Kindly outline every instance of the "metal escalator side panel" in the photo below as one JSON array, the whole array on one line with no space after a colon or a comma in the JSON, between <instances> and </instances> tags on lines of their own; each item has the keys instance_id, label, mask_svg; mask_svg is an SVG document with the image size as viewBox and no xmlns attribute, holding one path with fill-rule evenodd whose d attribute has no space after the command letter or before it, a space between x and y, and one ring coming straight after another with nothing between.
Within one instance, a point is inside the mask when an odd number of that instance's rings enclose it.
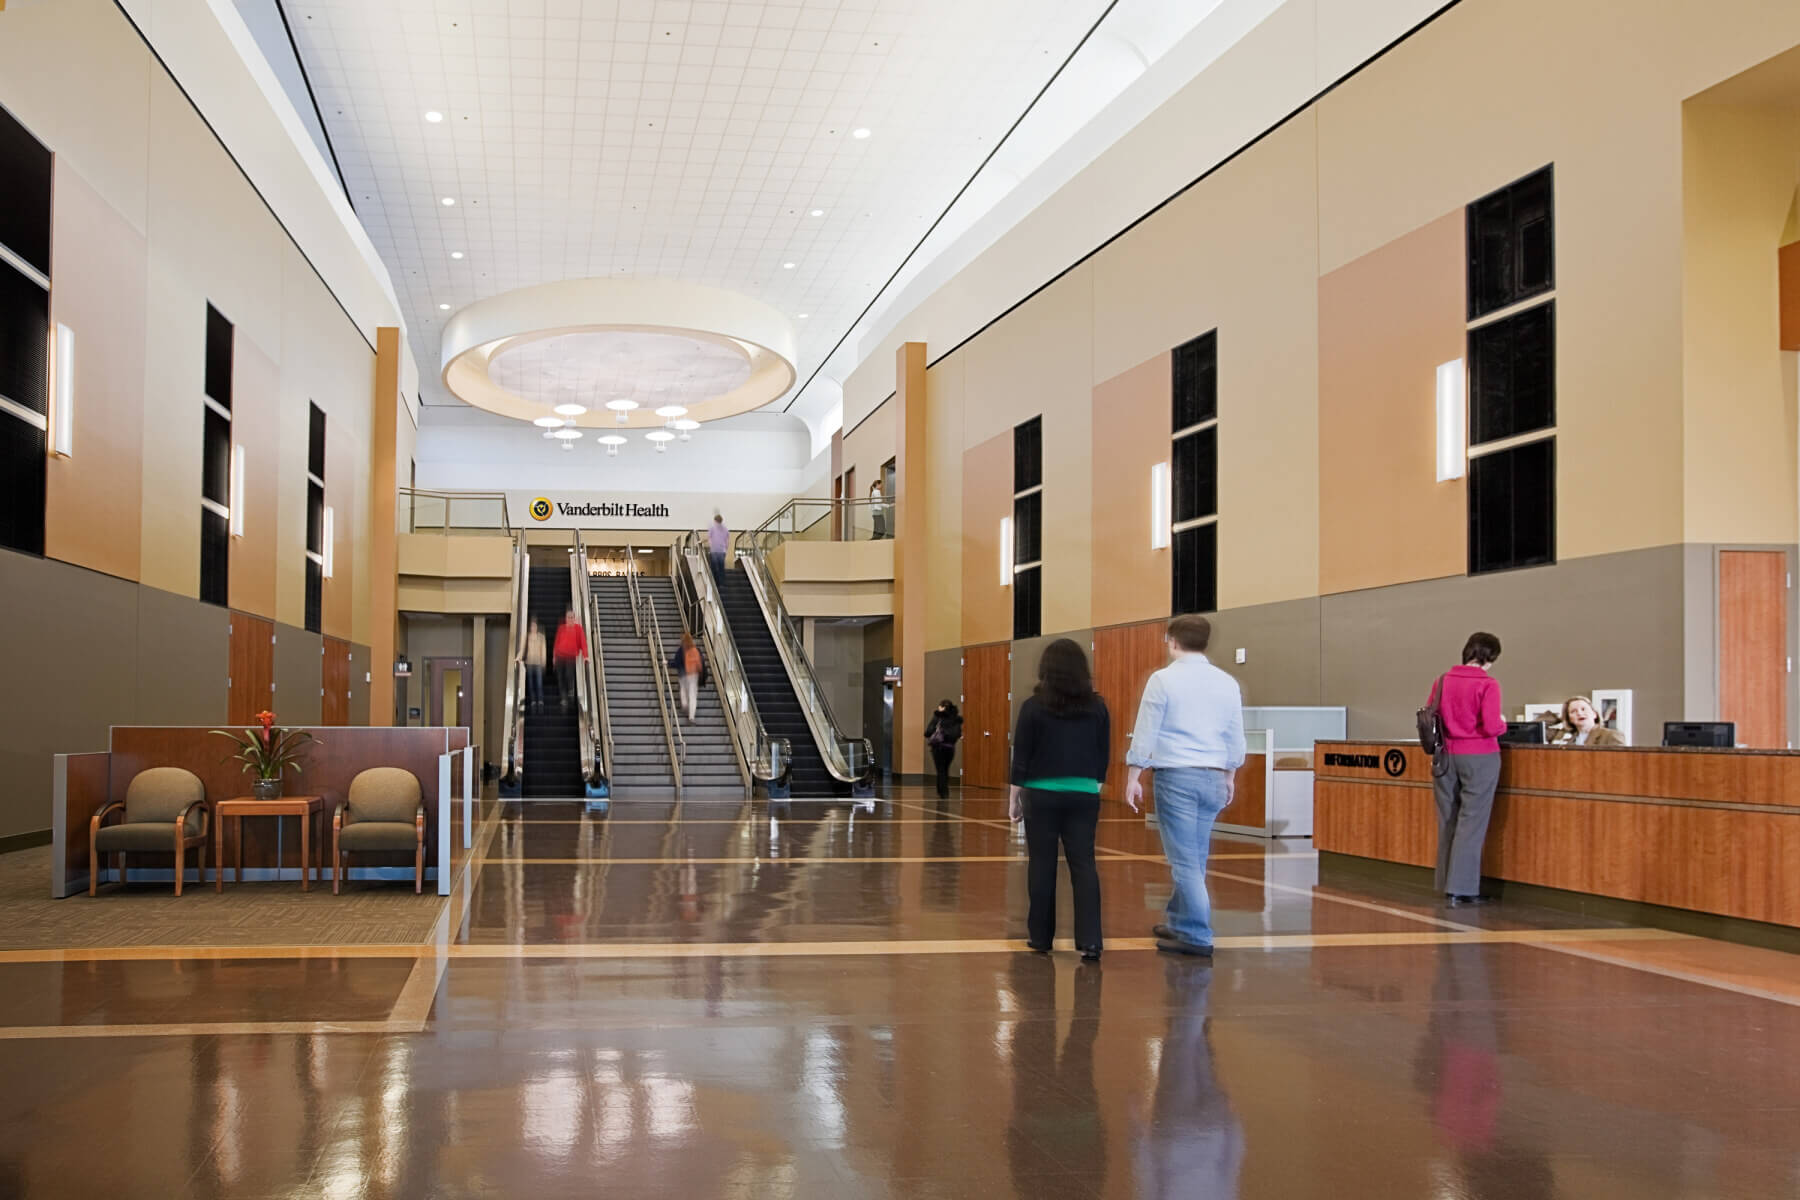
<instances>
[{"instance_id":1,"label":"metal escalator side panel","mask_svg":"<svg viewBox=\"0 0 1800 1200\"><path fill-rule=\"evenodd\" d=\"M767 728L753 695L729 621L697 532L691 531L678 540L675 550L675 597L689 632L696 633L711 667L716 692L742 768L746 789L759 780L773 787L786 776L792 758L792 744Z\"/></svg>"}]
</instances>

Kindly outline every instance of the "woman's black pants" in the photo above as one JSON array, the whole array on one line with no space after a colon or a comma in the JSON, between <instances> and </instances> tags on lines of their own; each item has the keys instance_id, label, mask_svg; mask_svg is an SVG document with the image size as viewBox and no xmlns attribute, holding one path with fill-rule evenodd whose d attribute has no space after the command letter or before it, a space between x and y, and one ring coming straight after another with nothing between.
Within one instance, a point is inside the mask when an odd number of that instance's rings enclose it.
<instances>
[{"instance_id":1,"label":"woman's black pants","mask_svg":"<svg viewBox=\"0 0 1800 1200\"><path fill-rule=\"evenodd\" d=\"M932 744L929 748L931 752L936 772L936 786L937 794L940 799L948 798L949 770L955 754L955 747Z\"/></svg>"},{"instance_id":2,"label":"woman's black pants","mask_svg":"<svg viewBox=\"0 0 1800 1200\"><path fill-rule=\"evenodd\" d=\"M1095 862L1095 839L1101 799L1092 793L1042 791L1026 788L1024 795L1025 827L1028 855L1028 939L1034 946L1048 947L1054 939L1058 846L1068 862L1074 906L1074 942L1079 950L1098 950L1102 947L1100 886Z\"/></svg>"}]
</instances>

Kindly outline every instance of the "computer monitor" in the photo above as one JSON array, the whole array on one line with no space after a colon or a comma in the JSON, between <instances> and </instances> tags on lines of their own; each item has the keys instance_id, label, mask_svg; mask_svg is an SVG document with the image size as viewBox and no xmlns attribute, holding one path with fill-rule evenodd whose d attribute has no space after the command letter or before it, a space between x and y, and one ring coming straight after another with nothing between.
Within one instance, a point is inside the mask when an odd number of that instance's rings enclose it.
<instances>
[{"instance_id":1,"label":"computer monitor","mask_svg":"<svg viewBox=\"0 0 1800 1200\"><path fill-rule=\"evenodd\" d=\"M1735 722L1665 722L1663 730L1662 745L1666 747L1697 747L1730 748L1736 745Z\"/></svg>"},{"instance_id":2,"label":"computer monitor","mask_svg":"<svg viewBox=\"0 0 1800 1200\"><path fill-rule=\"evenodd\" d=\"M1518 722L1512 721L1507 722L1507 731L1497 739L1503 744L1526 745L1542 745L1546 743L1546 724L1543 720Z\"/></svg>"}]
</instances>

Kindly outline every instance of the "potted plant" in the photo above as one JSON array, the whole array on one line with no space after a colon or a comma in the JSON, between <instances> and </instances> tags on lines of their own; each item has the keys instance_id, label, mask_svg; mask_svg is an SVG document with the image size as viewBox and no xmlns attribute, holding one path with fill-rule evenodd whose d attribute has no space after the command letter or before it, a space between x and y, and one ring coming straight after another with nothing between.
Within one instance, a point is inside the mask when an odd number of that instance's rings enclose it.
<instances>
[{"instance_id":1,"label":"potted plant","mask_svg":"<svg viewBox=\"0 0 1800 1200\"><path fill-rule=\"evenodd\" d=\"M216 734L229 738L238 746L237 751L221 761L240 760L244 773L256 775L250 788L254 799L271 800L281 797L284 772L291 767L296 773L302 771L298 761L307 745L319 740L302 729L281 729L274 726L275 714L266 710L256 714L262 730L245 729L241 733L225 730L212 730Z\"/></svg>"}]
</instances>

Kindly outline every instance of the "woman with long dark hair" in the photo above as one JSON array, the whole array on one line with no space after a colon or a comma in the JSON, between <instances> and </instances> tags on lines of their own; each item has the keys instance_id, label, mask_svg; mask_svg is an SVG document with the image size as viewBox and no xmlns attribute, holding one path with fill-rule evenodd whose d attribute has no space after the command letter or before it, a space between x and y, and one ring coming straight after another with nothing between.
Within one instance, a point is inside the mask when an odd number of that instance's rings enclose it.
<instances>
[{"instance_id":1,"label":"woman with long dark hair","mask_svg":"<svg viewBox=\"0 0 1800 1200\"><path fill-rule=\"evenodd\" d=\"M1037 689L1023 704L1014 730L1009 813L1013 821L1024 820L1028 852L1028 944L1033 951L1048 953L1054 936L1058 844L1068 863L1074 903L1075 944L1084 961L1098 961L1102 948L1099 887L1094 845L1103 784L1110 759L1110 716L1102 699L1094 691L1087 656L1075 641L1060 638L1045 648L1039 661Z\"/></svg>"},{"instance_id":2,"label":"woman with long dark hair","mask_svg":"<svg viewBox=\"0 0 1800 1200\"><path fill-rule=\"evenodd\" d=\"M927 722L925 734L931 753L935 770L937 795L939 799L948 799L949 770L955 756L957 744L962 736L964 722L957 705L945 697Z\"/></svg>"}]
</instances>

